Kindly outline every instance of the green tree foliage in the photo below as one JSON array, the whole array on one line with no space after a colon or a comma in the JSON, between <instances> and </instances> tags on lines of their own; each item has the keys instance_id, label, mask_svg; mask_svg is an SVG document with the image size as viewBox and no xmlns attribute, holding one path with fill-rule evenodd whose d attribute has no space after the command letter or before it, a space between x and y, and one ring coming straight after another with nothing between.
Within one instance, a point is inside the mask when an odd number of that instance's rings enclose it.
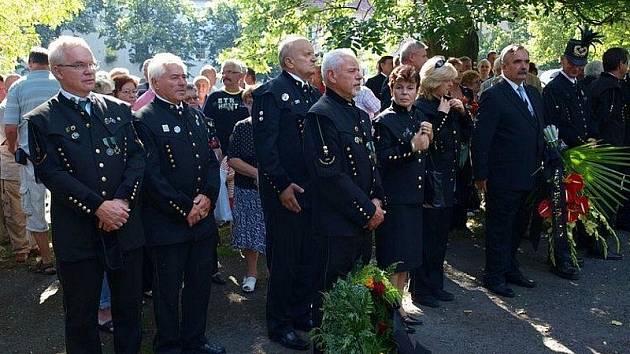
<instances>
[{"instance_id":1,"label":"green tree foliage","mask_svg":"<svg viewBox=\"0 0 630 354\"><path fill-rule=\"evenodd\" d=\"M192 4L186 0L106 0L101 15L101 22L104 27L100 32L108 46L115 49L128 48L131 62L140 63L158 52L171 52L185 59L194 59L200 51L199 44L203 38L202 24L195 13Z\"/></svg>"},{"instance_id":2,"label":"green tree foliage","mask_svg":"<svg viewBox=\"0 0 630 354\"><path fill-rule=\"evenodd\" d=\"M240 18L237 8L224 1L215 4L209 9L205 18L205 26L204 30L205 34L202 46L205 47L207 58L213 60L215 64L218 64L218 56L222 50L233 47L238 37L240 37L242 29Z\"/></svg>"},{"instance_id":3,"label":"green tree foliage","mask_svg":"<svg viewBox=\"0 0 630 354\"><path fill-rule=\"evenodd\" d=\"M0 71L4 72L13 70L17 59L26 56L31 47L40 44L40 38L36 28L39 24L54 28L69 19L83 7L82 0L60 0L50 1L28 0L3 0L0 16Z\"/></svg>"},{"instance_id":4,"label":"green tree foliage","mask_svg":"<svg viewBox=\"0 0 630 354\"><path fill-rule=\"evenodd\" d=\"M289 33L298 33L316 40L322 49L344 46L352 48L359 52L366 51L376 54L384 53L387 48L395 47L401 39L411 37L422 38L429 44L432 54L467 55L476 58L479 50L479 31L482 26L495 25L505 21L512 22L532 17L551 21L589 24L610 26L622 22L630 10L630 0L601 1L597 0L509 0L499 1L477 0L355 0L351 2L339 0L324 1L300 0L235 0L234 4L240 11L243 30L236 47L226 52L222 56L237 56L262 71L266 71L276 63L275 53L278 40ZM504 33L502 38L497 39L497 44L513 37ZM546 32L546 36L555 36L556 32Z\"/></svg>"}]
</instances>

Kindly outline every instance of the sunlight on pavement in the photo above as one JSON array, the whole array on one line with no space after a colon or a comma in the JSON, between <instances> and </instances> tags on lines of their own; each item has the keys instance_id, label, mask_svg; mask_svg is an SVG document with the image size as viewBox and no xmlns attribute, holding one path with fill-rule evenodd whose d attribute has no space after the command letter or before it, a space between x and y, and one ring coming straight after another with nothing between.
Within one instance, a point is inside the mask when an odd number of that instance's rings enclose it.
<instances>
[{"instance_id":1,"label":"sunlight on pavement","mask_svg":"<svg viewBox=\"0 0 630 354\"><path fill-rule=\"evenodd\" d=\"M451 280L461 287L471 291L479 291L485 294L494 304L508 313L513 317L527 322L542 336L543 344L549 349L557 353L575 354L574 352L558 341L550 336L551 328L549 324L530 318L524 309L515 309L500 298L490 293L476 282L476 278L464 272L458 270L447 264L445 266L445 272Z\"/></svg>"},{"instance_id":2,"label":"sunlight on pavement","mask_svg":"<svg viewBox=\"0 0 630 354\"><path fill-rule=\"evenodd\" d=\"M59 280L54 280L40 295L40 300L39 305L43 304L46 300L57 293L59 289L60 285Z\"/></svg>"}]
</instances>

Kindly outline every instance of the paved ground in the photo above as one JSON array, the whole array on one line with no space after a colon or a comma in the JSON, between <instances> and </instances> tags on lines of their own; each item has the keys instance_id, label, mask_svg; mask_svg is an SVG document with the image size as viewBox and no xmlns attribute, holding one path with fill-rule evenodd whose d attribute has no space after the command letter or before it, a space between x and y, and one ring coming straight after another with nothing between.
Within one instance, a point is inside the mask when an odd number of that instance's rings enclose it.
<instances>
[{"instance_id":1,"label":"paved ground","mask_svg":"<svg viewBox=\"0 0 630 354\"><path fill-rule=\"evenodd\" d=\"M414 337L435 353L630 353L630 255L627 235L623 236L626 259L616 262L587 259L581 280L573 282L560 279L547 272L544 250L533 252L529 243L523 243L521 256L523 273L539 282L536 289L517 289L517 298L503 300L487 294L478 284L483 265L483 242L473 239L460 237L451 241L447 257L449 280L446 289L456 294L456 300L437 309L423 309L421 316L426 324L419 327ZM30 353L43 354L63 352L63 325L61 297L56 278L34 274L6 259L0 263L0 353ZM267 341L264 321L265 282L262 278L254 295L244 295L236 284L242 277L245 262L238 254L224 249L221 257L225 273L233 278L228 285L214 287L209 314L208 337L224 344L230 353L291 353ZM152 313L150 302L145 308L143 352L150 353L153 330ZM111 336L103 334L104 353L112 353ZM420 311L409 302L405 304L409 311Z\"/></svg>"}]
</instances>

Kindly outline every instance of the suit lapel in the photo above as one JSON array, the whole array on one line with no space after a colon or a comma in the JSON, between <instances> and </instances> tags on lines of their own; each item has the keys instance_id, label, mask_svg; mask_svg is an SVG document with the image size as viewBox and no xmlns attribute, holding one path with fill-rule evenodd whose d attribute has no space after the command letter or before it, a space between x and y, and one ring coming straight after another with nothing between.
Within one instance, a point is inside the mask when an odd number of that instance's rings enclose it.
<instances>
[{"instance_id":1,"label":"suit lapel","mask_svg":"<svg viewBox=\"0 0 630 354\"><path fill-rule=\"evenodd\" d=\"M544 112L542 104L538 98L538 92L535 92L536 89L533 86L525 85L526 92L534 110L535 117L537 122L537 129L542 129L544 126Z\"/></svg>"}]
</instances>

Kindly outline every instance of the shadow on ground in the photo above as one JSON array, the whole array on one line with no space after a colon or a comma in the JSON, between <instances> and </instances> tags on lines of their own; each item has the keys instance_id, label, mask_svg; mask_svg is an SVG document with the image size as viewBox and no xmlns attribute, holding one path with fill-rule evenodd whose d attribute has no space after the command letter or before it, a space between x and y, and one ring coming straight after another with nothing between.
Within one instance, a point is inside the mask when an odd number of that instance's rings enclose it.
<instances>
[{"instance_id":1,"label":"shadow on ground","mask_svg":"<svg viewBox=\"0 0 630 354\"><path fill-rule=\"evenodd\" d=\"M519 256L522 272L539 283L536 289L515 288L518 297L511 299L501 299L487 293L480 285L484 259L483 239L460 236L451 239L447 256L447 289L456 295L456 300L437 309L417 308L407 298L405 305L409 311L420 312L425 324L419 327L414 337L435 353L630 353L630 261L627 234L621 237L627 254L625 260L616 262L586 259L581 281L569 281L561 279L548 272L543 244L538 252L533 251L529 243L523 242ZM0 320L0 353L30 353L43 354L64 352L62 306L61 295L56 277L48 277L28 272L25 266L18 266L6 258L0 262L0 302L2 309ZM254 294L245 294L239 289L245 266L244 259L237 253L223 246L220 252L223 274L231 278L227 285L213 287L208 318L208 337L226 346L228 353L298 353L284 349L267 340L265 324L265 277L261 276ZM151 303L149 299L144 312L144 329L143 352L151 354L151 342L154 331ZM112 340L110 335L103 333L104 353L112 353ZM264 260L260 260L260 274L266 274ZM223 244L230 244L225 238Z\"/></svg>"}]
</instances>

